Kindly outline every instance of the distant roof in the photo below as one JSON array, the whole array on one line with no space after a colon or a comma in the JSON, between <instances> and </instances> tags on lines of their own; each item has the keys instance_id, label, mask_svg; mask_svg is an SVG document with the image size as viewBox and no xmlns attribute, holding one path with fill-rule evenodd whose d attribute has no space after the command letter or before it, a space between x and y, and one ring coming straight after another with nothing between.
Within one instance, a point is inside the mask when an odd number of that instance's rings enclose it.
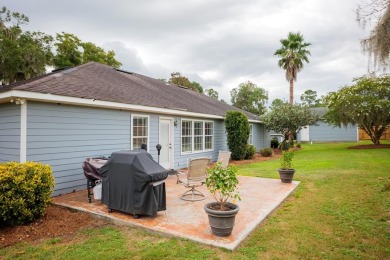
<instances>
[{"instance_id":1,"label":"distant roof","mask_svg":"<svg viewBox=\"0 0 390 260\"><path fill-rule=\"evenodd\" d=\"M0 88L0 93L15 90L72 97L114 102L128 104L186 111L196 113L215 115L223 117L228 110L242 111L252 120L259 120L258 116L217 100L211 98L206 95L194 92L194 91L142 75L115 69L109 66L94 62L90 62L73 68L69 68L62 70L57 70L51 73L29 80L20 82Z\"/></svg>"},{"instance_id":2,"label":"distant roof","mask_svg":"<svg viewBox=\"0 0 390 260\"><path fill-rule=\"evenodd\" d=\"M315 108L310 108L310 109L314 114L319 116L321 117L325 115L327 111L327 108L325 107L313 107Z\"/></svg>"}]
</instances>

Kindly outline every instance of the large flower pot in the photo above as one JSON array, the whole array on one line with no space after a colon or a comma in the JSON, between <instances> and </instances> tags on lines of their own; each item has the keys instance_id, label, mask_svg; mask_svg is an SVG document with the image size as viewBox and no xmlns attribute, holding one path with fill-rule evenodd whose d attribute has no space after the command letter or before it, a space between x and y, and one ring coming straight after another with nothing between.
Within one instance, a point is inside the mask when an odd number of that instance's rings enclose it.
<instances>
[{"instance_id":1,"label":"large flower pot","mask_svg":"<svg viewBox=\"0 0 390 260\"><path fill-rule=\"evenodd\" d=\"M290 183L292 182L295 171L294 169L278 169L278 170L282 183Z\"/></svg>"},{"instance_id":2,"label":"large flower pot","mask_svg":"<svg viewBox=\"0 0 390 260\"><path fill-rule=\"evenodd\" d=\"M239 206L235 204L227 202L227 206L231 208L233 210L223 211L212 209L211 210L210 206L212 207L219 204L217 202L209 203L204 206L205 211L208 215L209 223L211 228L212 234L216 235L217 236L227 236L231 235L234 226L235 218L235 217L239 210Z\"/></svg>"}]
</instances>

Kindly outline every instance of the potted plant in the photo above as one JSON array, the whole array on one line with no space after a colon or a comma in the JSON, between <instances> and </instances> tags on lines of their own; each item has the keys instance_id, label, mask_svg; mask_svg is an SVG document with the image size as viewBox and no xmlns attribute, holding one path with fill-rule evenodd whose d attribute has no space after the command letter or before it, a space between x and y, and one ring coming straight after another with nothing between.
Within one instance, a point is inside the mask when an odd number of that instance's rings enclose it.
<instances>
[{"instance_id":1,"label":"potted plant","mask_svg":"<svg viewBox=\"0 0 390 260\"><path fill-rule=\"evenodd\" d=\"M286 151L282 151L281 162L281 168L278 169L281 181L284 183L290 183L292 182L295 171L295 169L292 169L292 162L294 155L294 150L295 149L291 148L290 149Z\"/></svg>"},{"instance_id":2,"label":"potted plant","mask_svg":"<svg viewBox=\"0 0 390 260\"><path fill-rule=\"evenodd\" d=\"M235 217L239 210L239 206L231 202L228 202L229 199L240 200L239 194L237 190L238 180L236 176L237 169L234 165L230 165L226 168L222 167L221 162L219 162L207 169L206 185L216 201L206 204L204 207L209 219L209 223L211 227L212 234L219 236L229 236L232 232L235 220Z\"/></svg>"}]
</instances>

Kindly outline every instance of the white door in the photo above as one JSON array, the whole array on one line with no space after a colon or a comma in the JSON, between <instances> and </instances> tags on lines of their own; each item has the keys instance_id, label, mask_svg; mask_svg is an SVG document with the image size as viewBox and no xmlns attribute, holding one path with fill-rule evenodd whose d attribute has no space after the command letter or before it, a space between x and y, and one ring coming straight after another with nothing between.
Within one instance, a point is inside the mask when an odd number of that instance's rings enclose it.
<instances>
[{"instance_id":1,"label":"white door","mask_svg":"<svg viewBox=\"0 0 390 260\"><path fill-rule=\"evenodd\" d=\"M173 136L173 120L171 119L160 119L159 126L159 142L162 148L161 148L159 160L160 165L167 169L172 169L173 163L173 142L172 144Z\"/></svg>"},{"instance_id":2,"label":"white door","mask_svg":"<svg viewBox=\"0 0 390 260\"><path fill-rule=\"evenodd\" d=\"M309 126L306 126L306 128L302 128L300 132L301 138L300 142L301 141L308 141L306 142L310 141L310 137Z\"/></svg>"}]
</instances>

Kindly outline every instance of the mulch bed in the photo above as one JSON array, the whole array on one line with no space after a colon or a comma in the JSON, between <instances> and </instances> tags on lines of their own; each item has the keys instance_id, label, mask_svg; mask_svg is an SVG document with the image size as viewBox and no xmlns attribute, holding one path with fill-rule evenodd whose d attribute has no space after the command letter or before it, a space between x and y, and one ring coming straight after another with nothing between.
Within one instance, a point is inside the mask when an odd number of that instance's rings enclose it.
<instances>
[{"instance_id":1,"label":"mulch bed","mask_svg":"<svg viewBox=\"0 0 390 260\"><path fill-rule=\"evenodd\" d=\"M390 148L390 144L381 144L377 145L373 144L369 144L367 145L361 145L351 146L347 148L350 149L381 149Z\"/></svg>"},{"instance_id":2,"label":"mulch bed","mask_svg":"<svg viewBox=\"0 0 390 260\"><path fill-rule=\"evenodd\" d=\"M49 204L43 217L29 224L15 227L0 228L0 249L20 242L31 242L38 241L42 239L67 236L70 235L79 230L90 227L98 227L106 224L107 222L92 217L86 213L79 212L50 204Z\"/></svg>"}]
</instances>

